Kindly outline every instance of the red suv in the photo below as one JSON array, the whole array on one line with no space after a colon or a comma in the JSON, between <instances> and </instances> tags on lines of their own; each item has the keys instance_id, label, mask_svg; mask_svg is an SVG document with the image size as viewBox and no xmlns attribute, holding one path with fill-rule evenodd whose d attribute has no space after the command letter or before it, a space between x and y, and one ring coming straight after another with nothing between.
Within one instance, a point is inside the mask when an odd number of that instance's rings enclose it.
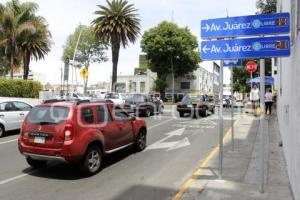
<instances>
[{"instance_id":1,"label":"red suv","mask_svg":"<svg viewBox=\"0 0 300 200\"><path fill-rule=\"evenodd\" d=\"M126 112L120 108L114 107L114 104L105 102L89 102L84 100L75 102L47 102L32 109L24 120L18 142L18 146L20 151L26 158L29 165L35 168L39 168L45 166L49 161L54 160L62 161L72 163L78 163L82 171L88 175L92 175L100 171L103 156L126 147L133 144L137 151L142 151L146 146L146 138L147 130L145 122L141 118L132 117Z\"/></svg>"}]
</instances>

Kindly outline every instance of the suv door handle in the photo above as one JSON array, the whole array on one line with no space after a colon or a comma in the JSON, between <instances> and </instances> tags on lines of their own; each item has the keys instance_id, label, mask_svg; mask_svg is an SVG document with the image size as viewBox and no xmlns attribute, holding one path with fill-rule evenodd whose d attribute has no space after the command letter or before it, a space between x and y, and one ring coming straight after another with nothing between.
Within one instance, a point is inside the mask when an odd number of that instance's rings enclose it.
<instances>
[{"instance_id":1,"label":"suv door handle","mask_svg":"<svg viewBox=\"0 0 300 200\"><path fill-rule=\"evenodd\" d=\"M24 116L24 113L20 113L20 116Z\"/></svg>"},{"instance_id":2,"label":"suv door handle","mask_svg":"<svg viewBox=\"0 0 300 200\"><path fill-rule=\"evenodd\" d=\"M1 114L0 117L4 117L6 115Z\"/></svg>"}]
</instances>

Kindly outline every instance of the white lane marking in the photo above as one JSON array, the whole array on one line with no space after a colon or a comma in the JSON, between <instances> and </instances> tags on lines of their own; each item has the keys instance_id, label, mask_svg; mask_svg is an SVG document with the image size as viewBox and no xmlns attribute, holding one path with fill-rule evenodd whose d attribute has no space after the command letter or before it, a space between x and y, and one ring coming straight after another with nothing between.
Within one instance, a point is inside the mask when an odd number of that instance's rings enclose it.
<instances>
[{"instance_id":1,"label":"white lane marking","mask_svg":"<svg viewBox=\"0 0 300 200\"><path fill-rule=\"evenodd\" d=\"M18 138L10 140L7 141L1 142L0 141L0 145L3 144L14 142L18 140Z\"/></svg>"},{"instance_id":2,"label":"white lane marking","mask_svg":"<svg viewBox=\"0 0 300 200\"><path fill-rule=\"evenodd\" d=\"M156 127L164 124L169 122L173 120L173 118L168 120L167 120L160 123L154 125L148 128L148 130L149 130Z\"/></svg>"},{"instance_id":3,"label":"white lane marking","mask_svg":"<svg viewBox=\"0 0 300 200\"><path fill-rule=\"evenodd\" d=\"M29 174L23 174L10 178L0 181L0 185L2 185L15 180L18 179L22 178L28 175Z\"/></svg>"},{"instance_id":4,"label":"white lane marking","mask_svg":"<svg viewBox=\"0 0 300 200\"><path fill-rule=\"evenodd\" d=\"M146 150L163 149L167 149L167 151L173 150L188 146L190 145L190 143L187 137L178 141L168 142L164 142L173 136L180 136L184 134L185 128L180 128L182 129L179 129L166 133L166 137L165 137L149 146Z\"/></svg>"}]
</instances>

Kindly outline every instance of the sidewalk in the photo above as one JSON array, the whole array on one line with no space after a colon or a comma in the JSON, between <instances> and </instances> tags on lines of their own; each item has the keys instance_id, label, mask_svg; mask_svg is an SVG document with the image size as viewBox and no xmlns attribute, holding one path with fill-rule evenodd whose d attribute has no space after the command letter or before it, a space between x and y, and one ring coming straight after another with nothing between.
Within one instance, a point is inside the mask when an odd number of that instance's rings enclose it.
<instances>
[{"instance_id":1,"label":"sidewalk","mask_svg":"<svg viewBox=\"0 0 300 200\"><path fill-rule=\"evenodd\" d=\"M218 180L219 168L218 156L209 161L200 174L193 174L193 184L185 193L182 198L182 200L250 200L284 200L292 200L293 198L290 190L289 181L287 177L285 162L283 156L282 147L279 147L280 136L277 119L277 115L266 116L265 125L265 130L269 130L269 134L266 134L266 141L265 156L266 160L265 175L265 192L260 194L259 189L259 118L255 118L249 115L243 115L240 121L236 126L235 131L235 149L232 153L230 140L229 138L224 144L223 176L223 180Z\"/></svg>"}]
</instances>

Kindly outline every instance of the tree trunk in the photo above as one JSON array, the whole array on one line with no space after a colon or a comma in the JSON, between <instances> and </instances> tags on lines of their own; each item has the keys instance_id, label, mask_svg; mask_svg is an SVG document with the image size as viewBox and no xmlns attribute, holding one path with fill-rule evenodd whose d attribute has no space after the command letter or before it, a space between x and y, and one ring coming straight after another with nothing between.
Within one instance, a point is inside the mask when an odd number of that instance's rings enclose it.
<instances>
[{"instance_id":1,"label":"tree trunk","mask_svg":"<svg viewBox=\"0 0 300 200\"><path fill-rule=\"evenodd\" d=\"M15 55L11 54L10 61L10 78L13 79L13 75L14 71L13 72L14 68L14 56Z\"/></svg>"},{"instance_id":2,"label":"tree trunk","mask_svg":"<svg viewBox=\"0 0 300 200\"><path fill-rule=\"evenodd\" d=\"M28 80L29 71L30 59L30 54L27 50L26 53L22 56L24 56L23 59L23 65L24 63L23 72L23 80Z\"/></svg>"},{"instance_id":3,"label":"tree trunk","mask_svg":"<svg viewBox=\"0 0 300 200\"><path fill-rule=\"evenodd\" d=\"M119 39L115 36L113 36L112 39L112 61L113 65L112 70L112 80L111 91L114 92L116 91L116 88L115 88L117 81L117 70L119 55L120 47L120 43Z\"/></svg>"}]
</instances>

